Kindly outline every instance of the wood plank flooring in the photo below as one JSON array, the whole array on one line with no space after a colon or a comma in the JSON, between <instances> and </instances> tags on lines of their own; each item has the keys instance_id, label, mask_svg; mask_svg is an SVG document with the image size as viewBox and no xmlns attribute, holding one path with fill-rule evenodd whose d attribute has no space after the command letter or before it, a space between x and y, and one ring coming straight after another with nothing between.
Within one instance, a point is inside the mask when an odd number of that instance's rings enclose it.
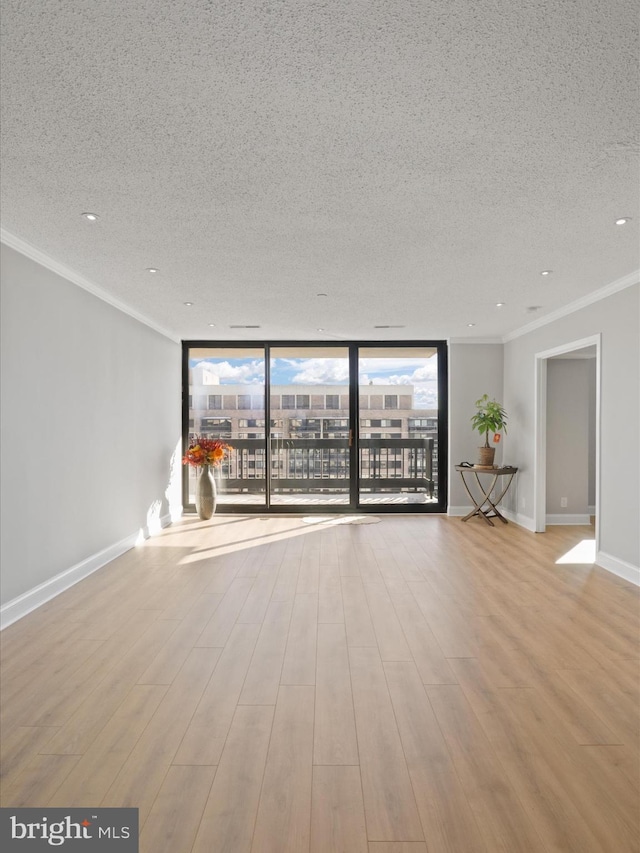
<instances>
[{"instance_id":1,"label":"wood plank flooring","mask_svg":"<svg viewBox=\"0 0 640 853\"><path fill-rule=\"evenodd\" d=\"M140 850L144 853L575 853L638 853L640 846L640 617L638 588L596 567L555 562L593 530L585 527L552 528L541 536L512 525L495 527L438 516L391 516L371 524L350 524L339 518L308 523L298 515L265 518L218 515L209 523L186 517L2 632L2 762L0 796L2 806L134 806L140 808Z\"/></svg>"}]
</instances>

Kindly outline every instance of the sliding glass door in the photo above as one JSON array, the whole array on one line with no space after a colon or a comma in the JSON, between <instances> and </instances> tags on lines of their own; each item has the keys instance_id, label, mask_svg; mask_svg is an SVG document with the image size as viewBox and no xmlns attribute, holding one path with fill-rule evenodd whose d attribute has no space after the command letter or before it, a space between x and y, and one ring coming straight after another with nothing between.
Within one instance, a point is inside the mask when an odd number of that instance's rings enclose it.
<instances>
[{"instance_id":1,"label":"sliding glass door","mask_svg":"<svg viewBox=\"0 0 640 853\"><path fill-rule=\"evenodd\" d=\"M443 342L402 344L360 343L292 343L220 344L193 341L184 345L183 367L185 390L183 412L184 442L200 436L226 439L234 449L215 474L221 511L346 511L443 511L446 507L446 346ZM195 474L191 469L185 474L184 501L186 507L194 504Z\"/></svg>"},{"instance_id":2,"label":"sliding glass door","mask_svg":"<svg viewBox=\"0 0 640 853\"><path fill-rule=\"evenodd\" d=\"M376 345L358 348L358 383L359 387L358 430L358 498L361 505L403 505L438 502L438 347L400 346L392 347Z\"/></svg>"},{"instance_id":3,"label":"sliding glass door","mask_svg":"<svg viewBox=\"0 0 640 853\"><path fill-rule=\"evenodd\" d=\"M222 465L213 470L220 504L230 502L235 505L266 507L266 466L265 363L263 347L226 346L218 348L204 347L189 347L186 364L188 381L186 440L201 437L225 439L233 449ZM186 493L186 505L193 505L195 501L196 470L187 466Z\"/></svg>"},{"instance_id":4,"label":"sliding glass door","mask_svg":"<svg viewBox=\"0 0 640 853\"><path fill-rule=\"evenodd\" d=\"M271 486L271 506L312 505L320 506L333 505L343 506L351 504L351 444L349 440L353 433L350 423L349 351L346 346L321 347L304 345L271 346L269 363L270 385L270 420Z\"/></svg>"}]
</instances>

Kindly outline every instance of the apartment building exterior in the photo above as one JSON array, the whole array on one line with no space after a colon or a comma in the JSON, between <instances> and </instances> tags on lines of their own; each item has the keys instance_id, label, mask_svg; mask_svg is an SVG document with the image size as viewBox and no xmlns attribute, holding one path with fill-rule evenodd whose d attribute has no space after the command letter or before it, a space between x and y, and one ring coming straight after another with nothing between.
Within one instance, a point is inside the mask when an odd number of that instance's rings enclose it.
<instances>
[{"instance_id":1,"label":"apartment building exterior","mask_svg":"<svg viewBox=\"0 0 640 853\"><path fill-rule=\"evenodd\" d=\"M328 492L341 489L341 482L350 478L350 447L355 438L355 428L350 424L349 387L345 384L289 384L270 386L270 441L272 482L284 492ZM360 388L358 404L358 471L363 491L422 493L431 498L437 489L438 410L417 408L412 385L371 384ZM216 376L200 366L190 369L188 427L189 438L201 435L228 440L235 449L221 471L219 480L222 491L231 494L252 489L251 481L264 480L266 463L266 421L263 384L221 384Z\"/></svg>"}]
</instances>

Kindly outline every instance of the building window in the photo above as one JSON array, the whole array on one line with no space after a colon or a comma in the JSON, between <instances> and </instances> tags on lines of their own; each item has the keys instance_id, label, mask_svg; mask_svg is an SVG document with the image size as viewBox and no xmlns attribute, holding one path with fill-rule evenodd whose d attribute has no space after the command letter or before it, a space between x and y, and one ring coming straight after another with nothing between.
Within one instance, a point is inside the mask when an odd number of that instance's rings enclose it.
<instances>
[{"instance_id":1,"label":"building window","mask_svg":"<svg viewBox=\"0 0 640 853\"><path fill-rule=\"evenodd\" d=\"M347 423L347 419L327 419L322 422L323 430L323 435L325 438L338 439L343 439L348 438Z\"/></svg>"},{"instance_id":2,"label":"building window","mask_svg":"<svg viewBox=\"0 0 640 853\"><path fill-rule=\"evenodd\" d=\"M218 438L231 439L231 422L229 419L217 418L203 418L201 424L201 432L213 438Z\"/></svg>"},{"instance_id":3,"label":"building window","mask_svg":"<svg viewBox=\"0 0 640 853\"><path fill-rule=\"evenodd\" d=\"M282 409L286 409L291 410L296 408L296 400L295 395L287 394L282 394Z\"/></svg>"},{"instance_id":4,"label":"building window","mask_svg":"<svg viewBox=\"0 0 640 853\"><path fill-rule=\"evenodd\" d=\"M398 409L398 395L384 395L384 409Z\"/></svg>"},{"instance_id":5,"label":"building window","mask_svg":"<svg viewBox=\"0 0 640 853\"><path fill-rule=\"evenodd\" d=\"M310 409L310 395L301 394L296 396L296 408L301 409Z\"/></svg>"},{"instance_id":6,"label":"building window","mask_svg":"<svg viewBox=\"0 0 640 853\"><path fill-rule=\"evenodd\" d=\"M222 395L216 394L208 395L208 408L211 410L218 410L222 409Z\"/></svg>"},{"instance_id":7,"label":"building window","mask_svg":"<svg viewBox=\"0 0 640 853\"><path fill-rule=\"evenodd\" d=\"M325 405L326 409L340 409L340 399L338 394L327 394L325 397Z\"/></svg>"},{"instance_id":8,"label":"building window","mask_svg":"<svg viewBox=\"0 0 640 853\"><path fill-rule=\"evenodd\" d=\"M314 433L319 431L320 427L320 419L307 419L303 418L299 419L290 419L290 431L292 434L299 435L304 434L304 438L309 433Z\"/></svg>"},{"instance_id":9,"label":"building window","mask_svg":"<svg viewBox=\"0 0 640 853\"><path fill-rule=\"evenodd\" d=\"M409 429L424 429L437 430L437 418L409 418Z\"/></svg>"},{"instance_id":10,"label":"building window","mask_svg":"<svg viewBox=\"0 0 640 853\"><path fill-rule=\"evenodd\" d=\"M238 409L251 409L251 395L245 394L238 394Z\"/></svg>"}]
</instances>

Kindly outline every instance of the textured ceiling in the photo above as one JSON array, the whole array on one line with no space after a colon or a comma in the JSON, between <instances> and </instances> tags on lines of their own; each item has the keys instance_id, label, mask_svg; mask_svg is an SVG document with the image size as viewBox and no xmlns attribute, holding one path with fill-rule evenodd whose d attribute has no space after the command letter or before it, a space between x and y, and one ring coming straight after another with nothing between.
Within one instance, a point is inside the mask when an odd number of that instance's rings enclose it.
<instances>
[{"instance_id":1,"label":"textured ceiling","mask_svg":"<svg viewBox=\"0 0 640 853\"><path fill-rule=\"evenodd\" d=\"M334 338L379 340L501 336L532 321L528 306L538 306L537 319L632 273L638 268L638 45L636 0L522 0L263 0L112 0L108 4L84 0L2 0L2 226L178 338L326 340ZM96 224L80 218L85 210L100 214ZM626 227L613 225L618 216L634 217ZM259 330L229 329L238 324L259 324ZM375 330L380 323L404 328Z\"/></svg>"}]
</instances>

